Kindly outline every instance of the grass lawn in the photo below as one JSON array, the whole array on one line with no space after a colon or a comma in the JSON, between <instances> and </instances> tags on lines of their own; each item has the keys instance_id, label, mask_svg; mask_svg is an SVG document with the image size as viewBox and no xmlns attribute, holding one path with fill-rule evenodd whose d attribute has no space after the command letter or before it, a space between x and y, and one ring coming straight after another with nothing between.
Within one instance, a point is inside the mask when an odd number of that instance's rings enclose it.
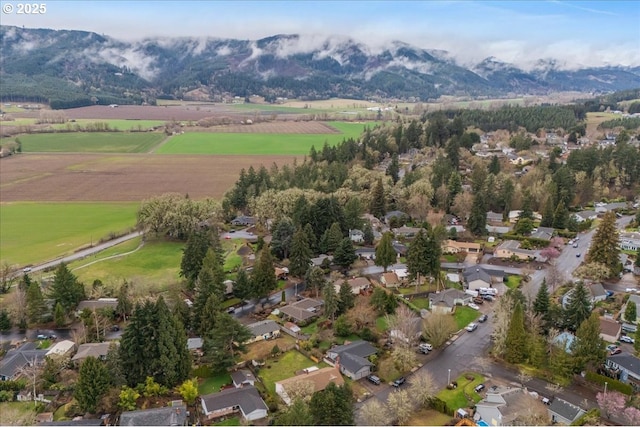
<instances>
[{"instance_id":1,"label":"grass lawn","mask_svg":"<svg viewBox=\"0 0 640 427\"><path fill-rule=\"evenodd\" d=\"M149 151L166 137L163 133L140 132L136 133L110 132L73 132L68 133L30 134L20 136L23 152L84 152L107 153L140 153Z\"/></svg>"},{"instance_id":2,"label":"grass lawn","mask_svg":"<svg viewBox=\"0 0 640 427\"><path fill-rule=\"evenodd\" d=\"M468 307L464 306L457 306L454 314L454 318L456 322L458 329L462 329L463 328L476 319L479 315L478 311Z\"/></svg>"},{"instance_id":3,"label":"grass lawn","mask_svg":"<svg viewBox=\"0 0 640 427\"><path fill-rule=\"evenodd\" d=\"M157 153L164 154L207 154L230 155L308 155L311 146L315 146L317 150L321 150L326 141L331 147L348 138L358 138L364 130L365 124L359 123L327 122L333 127L342 132L338 134L292 134L228 133L208 133L190 132L172 137L168 141L158 148Z\"/></svg>"},{"instance_id":4,"label":"grass lawn","mask_svg":"<svg viewBox=\"0 0 640 427\"><path fill-rule=\"evenodd\" d=\"M95 279L100 279L108 287L117 287L126 280L131 284L132 293L140 296L155 292L161 292L180 281L179 270L182 257L183 242L176 242L156 240L148 242L136 252L120 257L101 261L81 268L75 269L92 261L92 257L70 264L74 274L86 284L92 283Z\"/></svg>"},{"instance_id":5,"label":"grass lawn","mask_svg":"<svg viewBox=\"0 0 640 427\"><path fill-rule=\"evenodd\" d=\"M198 387L198 391L200 395L208 394L220 391L220 387L227 384L231 383L231 376L227 373L221 373L210 377L206 378L200 383Z\"/></svg>"},{"instance_id":6,"label":"grass lawn","mask_svg":"<svg viewBox=\"0 0 640 427\"><path fill-rule=\"evenodd\" d=\"M68 403L57 408L53 415L53 416L54 421L64 421L69 419L64 415L68 406L71 402Z\"/></svg>"},{"instance_id":7,"label":"grass lawn","mask_svg":"<svg viewBox=\"0 0 640 427\"><path fill-rule=\"evenodd\" d=\"M428 309L429 307L429 302L428 298L414 298L410 300L412 304L421 309Z\"/></svg>"},{"instance_id":8,"label":"grass lawn","mask_svg":"<svg viewBox=\"0 0 640 427\"><path fill-rule=\"evenodd\" d=\"M449 409L454 410L467 407L472 404L467 398L469 395L475 404L482 398L474 390L475 386L483 382L485 378L479 374L471 374L467 373L462 375L456 379L458 386L455 390L442 389L437 395L437 397L446 402ZM470 381L466 379L466 375L473 375L474 379Z\"/></svg>"},{"instance_id":9,"label":"grass lawn","mask_svg":"<svg viewBox=\"0 0 640 427\"><path fill-rule=\"evenodd\" d=\"M411 426L443 426L448 425L452 418L451 416L441 413L432 409L426 409L422 408L414 412L407 424Z\"/></svg>"},{"instance_id":10,"label":"grass lawn","mask_svg":"<svg viewBox=\"0 0 640 427\"><path fill-rule=\"evenodd\" d=\"M49 260L72 252L82 246L97 242L111 233L118 233L126 231L135 225L139 203L39 203L17 202L0 204L0 251L2 258L12 264L24 265Z\"/></svg>"},{"instance_id":11,"label":"grass lawn","mask_svg":"<svg viewBox=\"0 0 640 427\"><path fill-rule=\"evenodd\" d=\"M327 366L323 363L317 364L297 351L292 350L285 353L277 359L269 359L265 366L261 367L259 374L268 392L275 395L275 382L294 376L297 371L314 366L321 368Z\"/></svg>"},{"instance_id":12,"label":"grass lawn","mask_svg":"<svg viewBox=\"0 0 640 427\"><path fill-rule=\"evenodd\" d=\"M517 275L509 275L507 280L504 282L506 286L510 289L516 289L520 287L520 284L522 280L522 277Z\"/></svg>"},{"instance_id":13,"label":"grass lawn","mask_svg":"<svg viewBox=\"0 0 640 427\"><path fill-rule=\"evenodd\" d=\"M232 417L220 422L213 424L215 426L238 426L242 425L240 420L239 417Z\"/></svg>"},{"instance_id":14,"label":"grass lawn","mask_svg":"<svg viewBox=\"0 0 640 427\"><path fill-rule=\"evenodd\" d=\"M421 285L416 288L416 286L412 286L402 287L398 288L399 293L404 295L417 293L424 292L435 292L436 288L435 284L426 283Z\"/></svg>"},{"instance_id":15,"label":"grass lawn","mask_svg":"<svg viewBox=\"0 0 640 427\"><path fill-rule=\"evenodd\" d=\"M133 131L143 130L147 130L151 128L164 125L166 121L156 120L108 119L76 119L75 121L62 124L55 124L51 126L55 129L62 130L74 130L78 127L85 128L87 125L104 124L108 125L110 130L126 131L135 130Z\"/></svg>"},{"instance_id":16,"label":"grass lawn","mask_svg":"<svg viewBox=\"0 0 640 427\"><path fill-rule=\"evenodd\" d=\"M312 335L318 332L318 320L314 321L314 322L307 325L303 327L301 327L301 330L304 334L308 335Z\"/></svg>"},{"instance_id":17,"label":"grass lawn","mask_svg":"<svg viewBox=\"0 0 640 427\"><path fill-rule=\"evenodd\" d=\"M457 262L457 256L453 254L446 254L442 257L447 261L445 262L453 263Z\"/></svg>"},{"instance_id":18,"label":"grass lawn","mask_svg":"<svg viewBox=\"0 0 640 427\"><path fill-rule=\"evenodd\" d=\"M376 319L376 330L381 333L385 332L388 328L387 320L386 320L385 316L381 316Z\"/></svg>"},{"instance_id":19,"label":"grass lawn","mask_svg":"<svg viewBox=\"0 0 640 427\"><path fill-rule=\"evenodd\" d=\"M37 412L33 402L2 402L0 405L0 425L6 426L9 425L14 425L18 426L23 425L35 425Z\"/></svg>"}]
</instances>

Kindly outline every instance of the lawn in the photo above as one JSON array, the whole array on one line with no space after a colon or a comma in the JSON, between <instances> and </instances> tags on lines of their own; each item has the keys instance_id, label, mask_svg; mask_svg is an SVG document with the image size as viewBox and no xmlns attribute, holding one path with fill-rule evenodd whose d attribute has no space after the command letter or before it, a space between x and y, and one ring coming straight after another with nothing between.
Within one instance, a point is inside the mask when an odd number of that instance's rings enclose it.
<instances>
[{"instance_id":1,"label":"lawn","mask_svg":"<svg viewBox=\"0 0 640 427\"><path fill-rule=\"evenodd\" d=\"M387 320L386 320L385 316L381 316L376 319L376 330L381 333L384 333L388 328Z\"/></svg>"},{"instance_id":2,"label":"lawn","mask_svg":"<svg viewBox=\"0 0 640 427\"><path fill-rule=\"evenodd\" d=\"M471 308L464 306L457 306L455 311L454 318L456 322L458 329L462 329L479 316L479 312Z\"/></svg>"},{"instance_id":3,"label":"lawn","mask_svg":"<svg viewBox=\"0 0 640 427\"><path fill-rule=\"evenodd\" d=\"M204 378L202 382L198 385L198 391L200 395L208 394L220 391L220 387L227 384L231 384L231 378L229 373L220 373L210 377Z\"/></svg>"},{"instance_id":4,"label":"lawn","mask_svg":"<svg viewBox=\"0 0 640 427\"><path fill-rule=\"evenodd\" d=\"M301 331L305 334L308 335L312 335L318 332L318 320L315 320L315 321L303 327L301 327Z\"/></svg>"},{"instance_id":5,"label":"lawn","mask_svg":"<svg viewBox=\"0 0 640 427\"><path fill-rule=\"evenodd\" d=\"M66 133L28 134L20 137L23 152L78 152L101 153L141 153L149 151L167 137L162 133L142 132L134 133L112 132L72 132Z\"/></svg>"},{"instance_id":6,"label":"lawn","mask_svg":"<svg viewBox=\"0 0 640 427\"><path fill-rule=\"evenodd\" d=\"M240 420L239 417L232 417L220 422L213 424L215 426L238 426L242 425Z\"/></svg>"},{"instance_id":7,"label":"lawn","mask_svg":"<svg viewBox=\"0 0 640 427\"><path fill-rule=\"evenodd\" d=\"M5 426L10 425L14 425L18 426L23 425L35 425L36 417L36 409L33 402L2 402L0 405L0 425Z\"/></svg>"},{"instance_id":8,"label":"lawn","mask_svg":"<svg viewBox=\"0 0 640 427\"><path fill-rule=\"evenodd\" d=\"M429 307L429 302L428 298L414 298L410 300L412 304L421 309L428 309Z\"/></svg>"},{"instance_id":9,"label":"lawn","mask_svg":"<svg viewBox=\"0 0 640 427\"><path fill-rule=\"evenodd\" d=\"M314 366L321 368L327 365L323 363L317 364L297 351L293 350L287 352L277 359L271 359L267 360L266 366L261 367L259 375L269 393L275 394L275 382L294 376L297 371Z\"/></svg>"},{"instance_id":10,"label":"lawn","mask_svg":"<svg viewBox=\"0 0 640 427\"><path fill-rule=\"evenodd\" d=\"M180 282L179 271L182 256L183 242L178 242L156 240L148 242L138 250L125 256L101 261L75 270L91 261L91 257L70 265L78 279L86 284L91 283L96 279L100 280L108 287L114 288L122 284L125 280L131 284L132 293L140 296L167 290L170 286Z\"/></svg>"},{"instance_id":11,"label":"lawn","mask_svg":"<svg viewBox=\"0 0 640 427\"><path fill-rule=\"evenodd\" d=\"M471 398L475 404L482 398L474 390L475 386L483 382L485 378L479 374L472 374L466 373L457 378L458 387L452 390L444 389L439 392L436 396L447 403L448 408L454 411L460 408L465 408L473 405L469 401L466 396L472 397ZM472 382L466 379L466 375L472 375L474 378Z\"/></svg>"},{"instance_id":12,"label":"lawn","mask_svg":"<svg viewBox=\"0 0 640 427\"><path fill-rule=\"evenodd\" d=\"M172 137L167 142L160 146L156 152L162 154L206 154L229 155L307 155L313 145L320 152L325 142L333 146L348 138L358 138L364 130L365 124L359 123L327 122L342 133L336 134L287 134L233 133L206 133L190 132Z\"/></svg>"},{"instance_id":13,"label":"lawn","mask_svg":"<svg viewBox=\"0 0 640 427\"><path fill-rule=\"evenodd\" d=\"M53 128L59 130L73 130L79 127L84 129L87 125L106 124L110 130L126 131L135 130L133 131L145 130L164 125L166 121L156 120L140 120L118 119L77 119L73 122L69 122L62 124L56 124L52 125Z\"/></svg>"},{"instance_id":14,"label":"lawn","mask_svg":"<svg viewBox=\"0 0 640 427\"><path fill-rule=\"evenodd\" d=\"M70 253L82 246L97 242L111 233L122 233L135 226L138 203L39 203L17 202L0 204L0 251L2 259L14 264L24 265L46 261Z\"/></svg>"},{"instance_id":15,"label":"lawn","mask_svg":"<svg viewBox=\"0 0 640 427\"><path fill-rule=\"evenodd\" d=\"M522 277L517 275L509 275L507 280L504 282L506 286L510 289L516 289L520 287L520 284L522 280Z\"/></svg>"},{"instance_id":16,"label":"lawn","mask_svg":"<svg viewBox=\"0 0 640 427\"><path fill-rule=\"evenodd\" d=\"M426 409L422 408L413 413L407 425L414 426L442 426L449 425L452 418L451 416L441 413L432 409Z\"/></svg>"}]
</instances>

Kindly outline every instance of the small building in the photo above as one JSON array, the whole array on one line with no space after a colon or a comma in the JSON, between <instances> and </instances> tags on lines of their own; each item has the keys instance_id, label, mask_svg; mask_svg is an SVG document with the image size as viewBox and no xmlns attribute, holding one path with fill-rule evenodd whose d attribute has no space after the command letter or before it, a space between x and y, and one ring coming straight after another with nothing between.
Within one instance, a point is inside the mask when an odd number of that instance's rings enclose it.
<instances>
[{"instance_id":1,"label":"small building","mask_svg":"<svg viewBox=\"0 0 640 427\"><path fill-rule=\"evenodd\" d=\"M637 251L640 246L640 233L634 232L629 233L620 233L619 240L619 247L623 250L633 251Z\"/></svg>"},{"instance_id":2,"label":"small building","mask_svg":"<svg viewBox=\"0 0 640 427\"><path fill-rule=\"evenodd\" d=\"M360 230L356 229L353 229L349 230L349 237L352 242L357 243L359 244L364 242L364 232Z\"/></svg>"},{"instance_id":3,"label":"small building","mask_svg":"<svg viewBox=\"0 0 640 427\"><path fill-rule=\"evenodd\" d=\"M330 383L340 386L344 384L344 380L337 365L320 369L310 370L305 370L302 374L279 381L275 383L275 389L277 393L287 405L291 405L292 400L287 391L289 389L294 388L302 382L309 382L309 391L313 393L324 390Z\"/></svg>"},{"instance_id":4,"label":"small building","mask_svg":"<svg viewBox=\"0 0 640 427\"><path fill-rule=\"evenodd\" d=\"M122 412L118 425L123 426L182 426L186 425L187 417L187 409L182 401L176 401L170 406L165 407L148 409Z\"/></svg>"},{"instance_id":5,"label":"small building","mask_svg":"<svg viewBox=\"0 0 640 427\"><path fill-rule=\"evenodd\" d=\"M81 344L78 348L78 350L71 360L75 362L80 362L84 360L88 357L93 357L101 360L105 360L112 344L119 347L119 341L113 341L111 342L93 343Z\"/></svg>"},{"instance_id":6,"label":"small building","mask_svg":"<svg viewBox=\"0 0 640 427\"><path fill-rule=\"evenodd\" d=\"M487 224L486 227L485 227L488 233L493 234L502 235L508 233L513 228L510 226L495 226Z\"/></svg>"},{"instance_id":7,"label":"small building","mask_svg":"<svg viewBox=\"0 0 640 427\"><path fill-rule=\"evenodd\" d=\"M334 286L336 293L339 292L340 286L346 281L349 286L351 287L352 293L357 295L363 292L371 287L371 284L367 278L363 277L356 277L346 280L342 279L334 282Z\"/></svg>"},{"instance_id":8,"label":"small building","mask_svg":"<svg viewBox=\"0 0 640 427\"><path fill-rule=\"evenodd\" d=\"M608 356L606 360L605 365L609 372L622 382L631 385L637 393L640 391L640 359L633 355L625 352Z\"/></svg>"},{"instance_id":9,"label":"small building","mask_svg":"<svg viewBox=\"0 0 640 427\"><path fill-rule=\"evenodd\" d=\"M552 422L566 425L569 425L586 413L582 408L581 408L566 401L555 397L547 409Z\"/></svg>"},{"instance_id":10,"label":"small building","mask_svg":"<svg viewBox=\"0 0 640 427\"><path fill-rule=\"evenodd\" d=\"M401 222L405 222L409 219L409 215L401 211L396 210L394 211L389 212L384 216L384 220L387 225L390 225L391 221L395 219L396 220Z\"/></svg>"},{"instance_id":11,"label":"small building","mask_svg":"<svg viewBox=\"0 0 640 427\"><path fill-rule=\"evenodd\" d=\"M324 254L322 254L315 258L311 258L311 265L319 267L324 263L326 259L328 261L327 262L331 263L333 259L333 256Z\"/></svg>"},{"instance_id":12,"label":"small building","mask_svg":"<svg viewBox=\"0 0 640 427\"><path fill-rule=\"evenodd\" d=\"M70 340L63 340L56 343L51 347L47 350L46 357L57 359L63 359L69 357L75 348L75 343Z\"/></svg>"},{"instance_id":13,"label":"small building","mask_svg":"<svg viewBox=\"0 0 640 427\"><path fill-rule=\"evenodd\" d=\"M396 237L411 238L415 237L419 232L419 231L423 229L421 228L402 226L403 227L399 227L392 230L394 234Z\"/></svg>"},{"instance_id":14,"label":"small building","mask_svg":"<svg viewBox=\"0 0 640 427\"><path fill-rule=\"evenodd\" d=\"M377 353L377 349L369 343L363 340L359 340L348 344L333 347L327 351L326 356L324 360L332 366L339 365L340 372L353 380L357 380L361 378L365 377L371 373L371 368L375 365L366 358Z\"/></svg>"},{"instance_id":15,"label":"small building","mask_svg":"<svg viewBox=\"0 0 640 427\"><path fill-rule=\"evenodd\" d=\"M231 416L237 413L241 414L242 418L248 422L266 418L268 413L268 408L258 391L254 386L246 386L239 388L232 388L224 390L220 392L201 396L201 404L203 413L208 420L212 420L220 417Z\"/></svg>"},{"instance_id":16,"label":"small building","mask_svg":"<svg viewBox=\"0 0 640 427\"><path fill-rule=\"evenodd\" d=\"M502 224L503 220L503 214L490 211L488 211L487 214L487 223L496 224Z\"/></svg>"},{"instance_id":17,"label":"small building","mask_svg":"<svg viewBox=\"0 0 640 427\"><path fill-rule=\"evenodd\" d=\"M487 391L486 396L476 404L476 410L473 417L478 426L513 426L518 418L526 413L535 413L539 415L546 415L547 410L545 405L523 389L518 387L499 387L496 389Z\"/></svg>"},{"instance_id":18,"label":"small building","mask_svg":"<svg viewBox=\"0 0 640 427\"><path fill-rule=\"evenodd\" d=\"M441 245L442 252L445 253L453 254L462 252L466 252L470 254L479 254L482 250L482 245L477 243L471 242L462 242L451 240L445 240Z\"/></svg>"},{"instance_id":19,"label":"small building","mask_svg":"<svg viewBox=\"0 0 640 427\"><path fill-rule=\"evenodd\" d=\"M359 258L369 260L375 260L375 249L373 248L360 248L356 249L355 253Z\"/></svg>"},{"instance_id":20,"label":"small building","mask_svg":"<svg viewBox=\"0 0 640 427\"><path fill-rule=\"evenodd\" d=\"M443 291L435 293L430 293L428 297L429 299L429 307L433 313L443 313L448 314L452 313L456 305L466 305L472 301L472 296L454 288L450 288Z\"/></svg>"},{"instance_id":21,"label":"small building","mask_svg":"<svg viewBox=\"0 0 640 427\"><path fill-rule=\"evenodd\" d=\"M481 288L490 288L492 283L491 276L483 269L479 267L474 269L469 269L463 273L464 280L469 290L478 290Z\"/></svg>"},{"instance_id":22,"label":"small building","mask_svg":"<svg viewBox=\"0 0 640 427\"><path fill-rule=\"evenodd\" d=\"M604 318L600 318L600 336L604 341L608 342L613 343L617 342L620 336L621 332L621 325L616 321Z\"/></svg>"},{"instance_id":23,"label":"small building","mask_svg":"<svg viewBox=\"0 0 640 427\"><path fill-rule=\"evenodd\" d=\"M200 337L193 337L187 339L187 347L190 352L200 353L202 351L203 345L203 339Z\"/></svg>"},{"instance_id":24,"label":"small building","mask_svg":"<svg viewBox=\"0 0 640 427\"><path fill-rule=\"evenodd\" d=\"M252 372L246 369L241 369L231 373L231 378L233 383L236 388L247 386L255 386L256 379Z\"/></svg>"},{"instance_id":25,"label":"small building","mask_svg":"<svg viewBox=\"0 0 640 427\"><path fill-rule=\"evenodd\" d=\"M231 224L235 226L252 226L256 224L257 222L256 218L250 216L240 215L242 216L238 216L231 221Z\"/></svg>"},{"instance_id":26,"label":"small building","mask_svg":"<svg viewBox=\"0 0 640 427\"><path fill-rule=\"evenodd\" d=\"M251 331L252 337L247 343L252 343L258 341L264 340L273 339L278 337L280 333L280 327L275 321L271 320L264 320L247 325L247 328Z\"/></svg>"},{"instance_id":27,"label":"small building","mask_svg":"<svg viewBox=\"0 0 640 427\"><path fill-rule=\"evenodd\" d=\"M278 280L286 280L288 276L289 272L288 268L284 267L285 268L276 267L274 269L274 273L277 281Z\"/></svg>"}]
</instances>

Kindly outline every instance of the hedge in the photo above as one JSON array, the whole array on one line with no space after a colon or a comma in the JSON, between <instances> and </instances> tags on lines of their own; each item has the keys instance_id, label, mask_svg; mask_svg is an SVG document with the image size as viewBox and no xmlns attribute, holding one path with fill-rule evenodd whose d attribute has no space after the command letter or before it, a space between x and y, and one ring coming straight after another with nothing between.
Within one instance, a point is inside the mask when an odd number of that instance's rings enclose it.
<instances>
[{"instance_id":1,"label":"hedge","mask_svg":"<svg viewBox=\"0 0 640 427\"><path fill-rule=\"evenodd\" d=\"M518 234L512 233L507 233L503 235L503 240L514 240L521 241L528 240L530 244L534 247L543 248L549 246L549 241L542 239L535 238L528 236L523 236Z\"/></svg>"},{"instance_id":2,"label":"hedge","mask_svg":"<svg viewBox=\"0 0 640 427\"><path fill-rule=\"evenodd\" d=\"M0 381L0 390L4 390L19 391L23 390L26 387L27 381L23 379L19 380Z\"/></svg>"},{"instance_id":3,"label":"hedge","mask_svg":"<svg viewBox=\"0 0 640 427\"><path fill-rule=\"evenodd\" d=\"M437 397L434 396L430 398L429 402L429 406L433 409L439 412L449 415L453 415L453 411L449 408L448 407L446 402Z\"/></svg>"},{"instance_id":4,"label":"hedge","mask_svg":"<svg viewBox=\"0 0 640 427\"><path fill-rule=\"evenodd\" d=\"M585 377L588 381L603 385L606 381L608 390L615 390L627 395L633 395L633 388L629 385L621 382L612 378L592 372L587 372Z\"/></svg>"}]
</instances>

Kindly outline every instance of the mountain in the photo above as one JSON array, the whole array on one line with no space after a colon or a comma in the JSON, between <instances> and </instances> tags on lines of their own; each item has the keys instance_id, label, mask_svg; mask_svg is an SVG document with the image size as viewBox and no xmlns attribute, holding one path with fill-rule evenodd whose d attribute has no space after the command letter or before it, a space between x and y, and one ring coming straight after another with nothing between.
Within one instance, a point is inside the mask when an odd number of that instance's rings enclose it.
<instances>
[{"instance_id":1,"label":"mountain","mask_svg":"<svg viewBox=\"0 0 640 427\"><path fill-rule=\"evenodd\" d=\"M640 69L619 67L564 69L554 62L541 61L529 72L491 58L471 66L458 65L449 52L421 49L399 41L393 42L382 48L375 48L345 37L317 37L294 35L278 35L258 40L246 40L203 38L155 38L132 42L118 40L91 32L24 28L4 26L0 29L0 49L2 53L0 97L5 100L50 101L52 106L61 108L100 103L138 103L159 98L187 97L194 90L212 100L224 95L240 96L261 95L270 100L280 97L312 99L335 97L364 99L373 98L428 100L443 95L472 96L502 96L510 94L543 94L556 91L608 92L640 86Z\"/></svg>"}]
</instances>

